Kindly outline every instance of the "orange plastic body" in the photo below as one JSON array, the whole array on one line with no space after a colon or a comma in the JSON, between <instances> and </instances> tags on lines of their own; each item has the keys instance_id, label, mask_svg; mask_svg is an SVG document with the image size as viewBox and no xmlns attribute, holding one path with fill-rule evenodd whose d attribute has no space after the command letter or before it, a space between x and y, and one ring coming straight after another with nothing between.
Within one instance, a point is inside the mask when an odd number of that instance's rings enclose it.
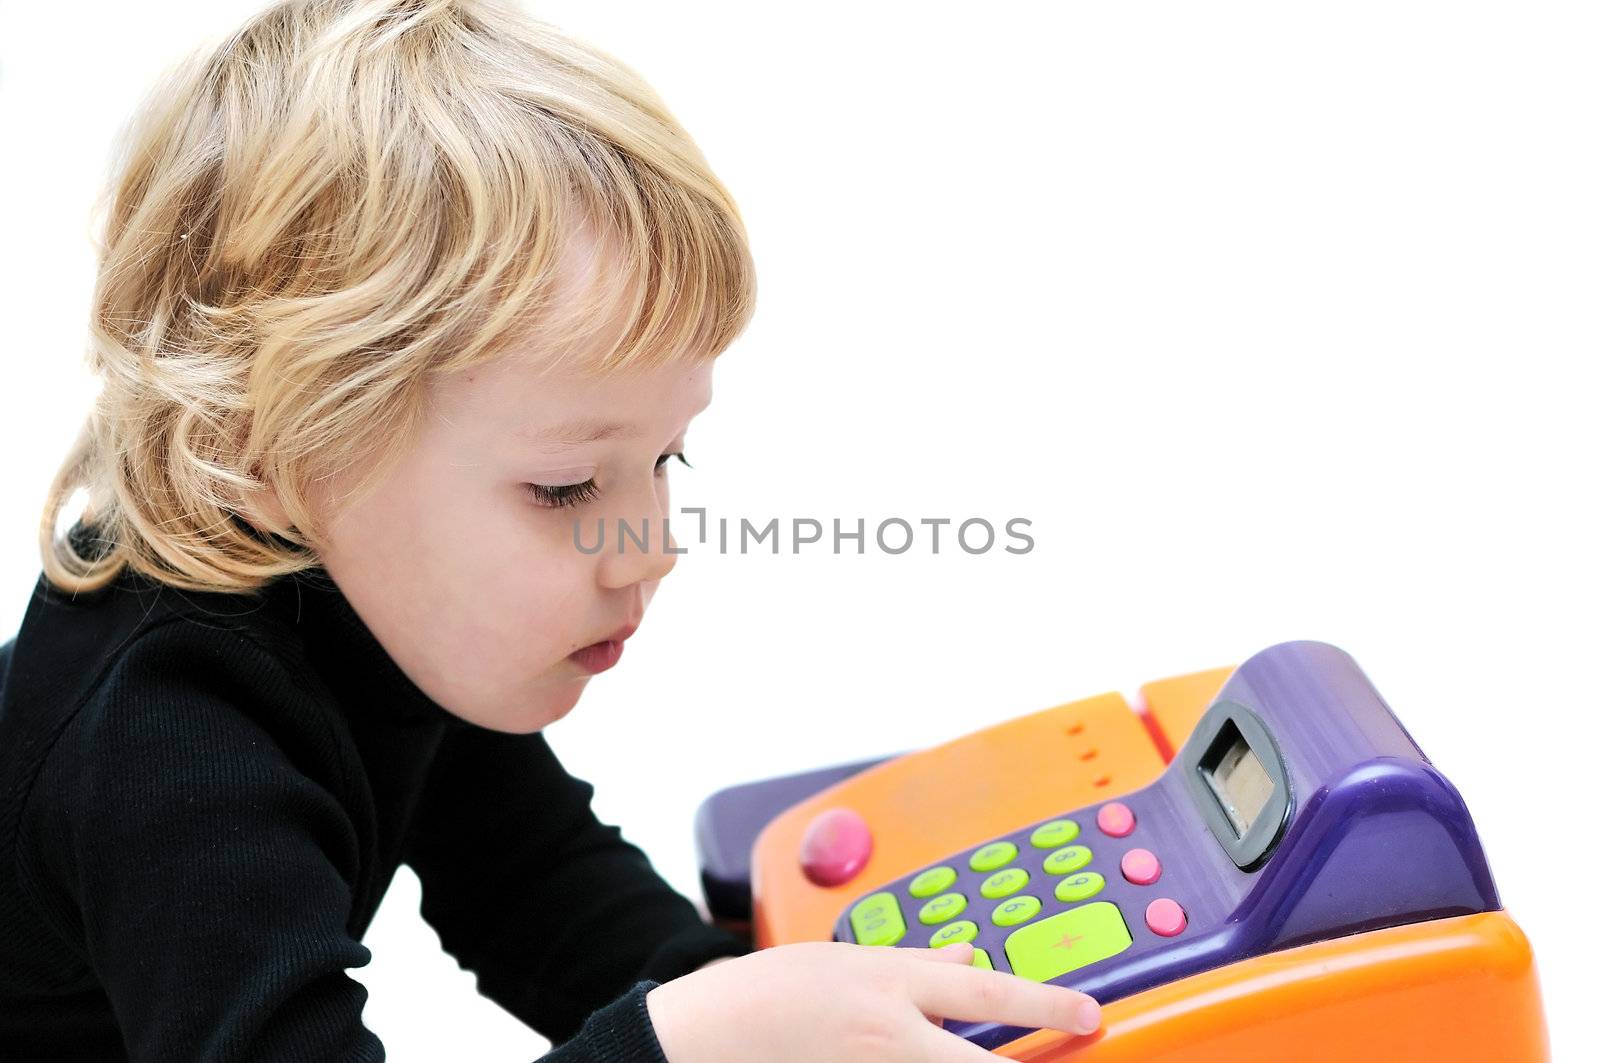
<instances>
[{"instance_id":1,"label":"orange plastic body","mask_svg":"<svg viewBox=\"0 0 1600 1063\"><path fill-rule=\"evenodd\" d=\"M1252 958L1150 989L1107 1005L1100 1033L1086 1040L1042 1029L995 1050L996 1056L1034 1063L1070 1058L1075 1063L1346 1063L1358 1056L1381 1060L1519 1063L1549 1060L1549 1050L1533 958L1526 937L1505 912L1494 912L1393 927ZM866 891L1022 825L1138 789L1155 780L1233 670L1221 668L1145 684L1137 709L1114 693L1071 702L1001 723L953 741L876 765L790 808L760 832L752 854L753 934L758 947L829 938L843 906ZM803 876L797 856L806 827L821 811L839 807L854 809L870 823L875 848L861 873L844 885L820 888Z\"/></svg>"},{"instance_id":2,"label":"orange plastic body","mask_svg":"<svg viewBox=\"0 0 1600 1063\"><path fill-rule=\"evenodd\" d=\"M1347 1063L1354 1061L1469 1063L1544 1063L1550 1055L1532 954L1520 928L1502 911L1399 926L1309 945L1235 963L1113 1002L1104 1008L1101 1032L1086 1040L1042 1029L995 1050L995 1056L1031 1063L1067 1060L1077 1063Z\"/></svg>"}]
</instances>

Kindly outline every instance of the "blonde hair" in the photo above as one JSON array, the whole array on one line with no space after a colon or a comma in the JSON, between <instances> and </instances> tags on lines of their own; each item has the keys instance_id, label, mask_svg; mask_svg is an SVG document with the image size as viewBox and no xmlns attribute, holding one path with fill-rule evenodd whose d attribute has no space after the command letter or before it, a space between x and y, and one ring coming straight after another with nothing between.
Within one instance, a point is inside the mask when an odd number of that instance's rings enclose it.
<instances>
[{"instance_id":1,"label":"blonde hair","mask_svg":"<svg viewBox=\"0 0 1600 1063\"><path fill-rule=\"evenodd\" d=\"M275 577L314 566L323 518L311 507L312 485L367 456L380 458L362 484L369 486L418 421L427 379L494 358L533 335L556 367L612 312L626 325L608 349L584 355L582 371L604 373L720 354L747 325L756 295L753 267L740 212L686 132L642 79L617 59L495 0L284 0L263 11L213 49L202 49L165 77L130 124L111 183L92 309L90 367L103 378L100 397L50 489L40 532L45 575L70 592L100 588L128 567L167 584L194 590L254 590ZM586 226L606 240L608 303L556 300L558 264ZM270 486L286 517L282 527L247 522L248 498ZM88 494L78 534L57 534L68 499Z\"/></svg>"}]
</instances>

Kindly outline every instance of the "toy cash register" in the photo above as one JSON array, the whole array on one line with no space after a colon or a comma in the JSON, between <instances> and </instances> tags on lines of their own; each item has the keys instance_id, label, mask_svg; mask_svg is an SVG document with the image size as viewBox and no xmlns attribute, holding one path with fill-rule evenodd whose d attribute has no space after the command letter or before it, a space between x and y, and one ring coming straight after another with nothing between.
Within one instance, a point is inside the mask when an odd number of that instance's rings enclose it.
<instances>
[{"instance_id":1,"label":"toy cash register","mask_svg":"<svg viewBox=\"0 0 1600 1063\"><path fill-rule=\"evenodd\" d=\"M1432 765L1348 654L1325 643L1293 642L1266 649L1240 666L1148 684L1136 708L1109 694L1012 720L933 749L724 790L701 806L696 833L708 906L720 923L751 928L757 946L830 939L880 947L937 947L970 940L976 965L1087 992L1105 1005L1103 1028L1091 1039L991 1023L945 1021L946 1029L1006 1058L1034 1061L1347 1061L1355 1052L1383 1060L1540 1061L1549 1055L1530 946L1502 907L1468 810L1452 784Z\"/></svg>"}]
</instances>

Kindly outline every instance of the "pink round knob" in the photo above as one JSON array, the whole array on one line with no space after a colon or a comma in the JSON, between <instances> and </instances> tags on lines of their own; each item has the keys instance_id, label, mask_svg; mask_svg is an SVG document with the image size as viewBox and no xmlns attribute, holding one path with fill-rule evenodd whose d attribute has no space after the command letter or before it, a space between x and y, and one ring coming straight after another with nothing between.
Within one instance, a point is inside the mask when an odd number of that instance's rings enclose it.
<instances>
[{"instance_id":1,"label":"pink round knob","mask_svg":"<svg viewBox=\"0 0 1600 1063\"><path fill-rule=\"evenodd\" d=\"M1160 879L1162 868L1158 859L1149 849L1135 848L1124 854L1121 861L1121 869L1124 876L1129 882L1139 885L1149 885Z\"/></svg>"},{"instance_id":2,"label":"pink round knob","mask_svg":"<svg viewBox=\"0 0 1600 1063\"><path fill-rule=\"evenodd\" d=\"M1187 927L1186 913L1176 901L1163 897L1150 902L1146 909L1145 918L1147 927L1156 934L1165 937L1174 937L1182 933Z\"/></svg>"},{"instance_id":3,"label":"pink round knob","mask_svg":"<svg viewBox=\"0 0 1600 1063\"><path fill-rule=\"evenodd\" d=\"M807 827L800 849L800 863L807 878L816 885L830 887L845 883L857 875L866 864L872 850L872 836L864 818L851 809L834 808L819 814Z\"/></svg>"},{"instance_id":4,"label":"pink round knob","mask_svg":"<svg viewBox=\"0 0 1600 1063\"><path fill-rule=\"evenodd\" d=\"M1101 830L1109 836L1117 838L1125 837L1133 831L1136 822L1133 812L1122 802L1111 802L1101 807L1097 814L1097 824Z\"/></svg>"}]
</instances>

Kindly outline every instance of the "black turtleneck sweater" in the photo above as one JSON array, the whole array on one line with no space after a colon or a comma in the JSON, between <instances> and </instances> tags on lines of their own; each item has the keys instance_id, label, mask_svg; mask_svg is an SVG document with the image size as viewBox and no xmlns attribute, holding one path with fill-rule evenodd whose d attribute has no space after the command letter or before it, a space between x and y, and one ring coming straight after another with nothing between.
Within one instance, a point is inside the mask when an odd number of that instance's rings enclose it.
<instances>
[{"instance_id":1,"label":"black turtleneck sweater","mask_svg":"<svg viewBox=\"0 0 1600 1063\"><path fill-rule=\"evenodd\" d=\"M127 573L101 591L72 598L40 580L16 639L0 648L0 1061L377 1061L385 1048L360 1020L367 990L344 972L371 960L360 942L399 863L411 865L423 885L421 913L482 992L556 1044L546 1061L665 1061L644 1007L646 991L714 958L750 951L744 939L704 923L692 903L660 878L645 855L590 810L592 787L564 770L541 733L507 735L449 715L407 679L321 569L279 579L258 595L184 593Z\"/></svg>"}]
</instances>

